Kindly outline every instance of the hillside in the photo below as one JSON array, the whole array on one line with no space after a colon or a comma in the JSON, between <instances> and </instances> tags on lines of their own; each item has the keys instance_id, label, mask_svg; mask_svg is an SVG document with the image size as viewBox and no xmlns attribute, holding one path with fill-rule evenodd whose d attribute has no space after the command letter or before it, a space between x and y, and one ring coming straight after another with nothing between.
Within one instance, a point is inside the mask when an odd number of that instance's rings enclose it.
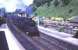
<instances>
[{"instance_id":1,"label":"hillside","mask_svg":"<svg viewBox=\"0 0 78 50\"><path fill-rule=\"evenodd\" d=\"M37 10L34 12L34 15L36 13L38 16L58 16L58 17L62 17L62 16L68 16L68 17L71 17L71 16L77 16L78 15L78 0L71 0L69 3L69 4L66 5L63 5L63 3L61 4L61 2L56 3L56 5L55 6L53 1L51 1L49 6L47 6L47 3L44 4L38 7L37 7ZM59 3L59 4L58 3ZM63 6L62 6L63 5Z\"/></svg>"}]
</instances>

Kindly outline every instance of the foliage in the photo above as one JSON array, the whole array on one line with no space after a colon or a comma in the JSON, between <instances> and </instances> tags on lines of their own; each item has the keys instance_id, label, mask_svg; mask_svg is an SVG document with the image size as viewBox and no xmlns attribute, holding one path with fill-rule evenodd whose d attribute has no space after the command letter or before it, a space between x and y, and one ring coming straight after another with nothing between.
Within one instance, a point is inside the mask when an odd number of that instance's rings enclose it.
<instances>
[{"instance_id":1,"label":"foliage","mask_svg":"<svg viewBox=\"0 0 78 50\"><path fill-rule=\"evenodd\" d=\"M48 7L49 7L52 0L34 0L34 1L33 5L32 3L33 11L36 11L37 8L44 5L46 2Z\"/></svg>"},{"instance_id":2,"label":"foliage","mask_svg":"<svg viewBox=\"0 0 78 50\"><path fill-rule=\"evenodd\" d=\"M63 6L65 6L69 4L72 0L60 0L63 2Z\"/></svg>"},{"instance_id":3,"label":"foliage","mask_svg":"<svg viewBox=\"0 0 78 50\"><path fill-rule=\"evenodd\" d=\"M46 2L43 6L37 7L37 10L33 13L37 13L37 15L42 16L52 16L50 17L57 16L67 18L69 18L73 16L77 16L78 14L78 10L77 12L78 8L78 0L72 0L71 2L67 1L70 3L67 4L62 2L63 4L66 4L66 7L65 5L62 7L61 8L61 4L58 0L59 4L55 7L53 3L55 2L53 1L52 0L49 7L47 7L47 3ZM60 1L61 1L62 0L60 0ZM65 2L65 1L64 0L64 2Z\"/></svg>"},{"instance_id":4,"label":"foliage","mask_svg":"<svg viewBox=\"0 0 78 50\"><path fill-rule=\"evenodd\" d=\"M54 4L55 7L58 6L59 3L58 0L54 0L53 4Z\"/></svg>"},{"instance_id":5,"label":"foliage","mask_svg":"<svg viewBox=\"0 0 78 50\"><path fill-rule=\"evenodd\" d=\"M45 3L49 3L47 4L50 5L50 2L53 0L34 0L34 5L38 7L44 5Z\"/></svg>"}]
</instances>

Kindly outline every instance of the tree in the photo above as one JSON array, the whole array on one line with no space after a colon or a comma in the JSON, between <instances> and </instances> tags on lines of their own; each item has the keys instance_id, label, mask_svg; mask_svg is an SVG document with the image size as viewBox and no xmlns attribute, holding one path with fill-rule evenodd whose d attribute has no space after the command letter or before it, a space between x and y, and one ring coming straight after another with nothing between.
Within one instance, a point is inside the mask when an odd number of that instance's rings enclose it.
<instances>
[{"instance_id":1,"label":"tree","mask_svg":"<svg viewBox=\"0 0 78 50\"><path fill-rule=\"evenodd\" d=\"M49 7L51 1L54 1L52 0L34 0L34 4L38 7L44 5L46 3L47 3Z\"/></svg>"},{"instance_id":2,"label":"tree","mask_svg":"<svg viewBox=\"0 0 78 50\"><path fill-rule=\"evenodd\" d=\"M55 7L58 6L59 3L58 0L54 0L54 3L53 3Z\"/></svg>"},{"instance_id":3,"label":"tree","mask_svg":"<svg viewBox=\"0 0 78 50\"><path fill-rule=\"evenodd\" d=\"M61 0L63 4L62 6L66 6L73 0Z\"/></svg>"}]
</instances>

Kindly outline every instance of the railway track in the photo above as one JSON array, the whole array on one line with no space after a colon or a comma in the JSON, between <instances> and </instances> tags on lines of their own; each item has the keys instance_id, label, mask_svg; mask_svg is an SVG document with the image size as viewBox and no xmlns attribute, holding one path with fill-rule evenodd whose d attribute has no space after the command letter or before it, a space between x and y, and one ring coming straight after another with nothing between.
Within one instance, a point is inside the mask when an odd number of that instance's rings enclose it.
<instances>
[{"instance_id":1,"label":"railway track","mask_svg":"<svg viewBox=\"0 0 78 50\"><path fill-rule=\"evenodd\" d=\"M56 46L52 40L51 41L49 37L49 39L45 37L45 34L44 36L36 37L32 37L32 40L40 46L45 50L62 50L64 49L58 46L57 47L57 43Z\"/></svg>"},{"instance_id":2,"label":"railway track","mask_svg":"<svg viewBox=\"0 0 78 50\"><path fill-rule=\"evenodd\" d=\"M17 36L16 37L20 42L26 50L62 50L62 48L60 49L57 45L53 44L54 42L53 43L51 39L50 41L50 38L45 37L48 35L41 35L44 33L40 33L40 37L29 37L25 34L20 32L13 31L16 33L12 33L15 35L13 36ZM20 34L19 35L19 33L20 33ZM37 47L37 48L36 49L36 47Z\"/></svg>"},{"instance_id":3,"label":"railway track","mask_svg":"<svg viewBox=\"0 0 78 50\"><path fill-rule=\"evenodd\" d=\"M63 49L56 45L55 44L48 36L49 35L46 35L40 32L40 37L29 37L24 33L19 31L21 30L17 29L15 28L17 27L14 27L13 23L9 21L7 22L9 22L8 25L9 27L12 31L14 35L22 45L26 50L63 50ZM48 37L48 38L47 39L47 37Z\"/></svg>"}]
</instances>

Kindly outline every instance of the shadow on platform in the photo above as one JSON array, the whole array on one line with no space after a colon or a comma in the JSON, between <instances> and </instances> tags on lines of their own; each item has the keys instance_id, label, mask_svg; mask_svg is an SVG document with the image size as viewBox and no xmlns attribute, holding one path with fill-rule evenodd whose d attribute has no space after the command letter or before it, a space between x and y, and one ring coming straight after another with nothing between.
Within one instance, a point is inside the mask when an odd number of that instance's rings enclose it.
<instances>
[{"instance_id":1,"label":"shadow on platform","mask_svg":"<svg viewBox=\"0 0 78 50\"><path fill-rule=\"evenodd\" d=\"M5 32L4 31L0 31L0 50L9 50L7 43L6 37L5 36Z\"/></svg>"}]
</instances>

